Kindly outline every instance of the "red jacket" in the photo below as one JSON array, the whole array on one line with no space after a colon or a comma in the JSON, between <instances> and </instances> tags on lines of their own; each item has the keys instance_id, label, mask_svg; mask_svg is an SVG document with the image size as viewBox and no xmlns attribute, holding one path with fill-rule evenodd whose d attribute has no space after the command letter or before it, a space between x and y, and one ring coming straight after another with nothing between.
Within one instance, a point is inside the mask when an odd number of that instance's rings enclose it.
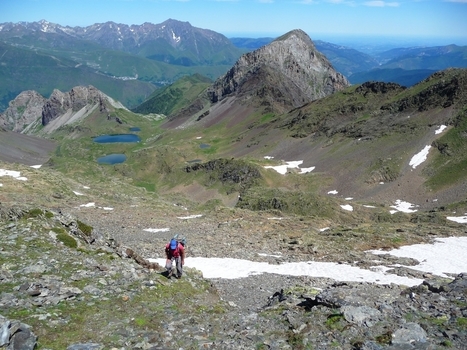
<instances>
[{"instance_id":1,"label":"red jacket","mask_svg":"<svg viewBox=\"0 0 467 350\"><path fill-rule=\"evenodd\" d=\"M170 243L168 243L165 248L165 251L168 259L182 257L183 260L185 254L184 247L180 242L175 250L170 249Z\"/></svg>"}]
</instances>

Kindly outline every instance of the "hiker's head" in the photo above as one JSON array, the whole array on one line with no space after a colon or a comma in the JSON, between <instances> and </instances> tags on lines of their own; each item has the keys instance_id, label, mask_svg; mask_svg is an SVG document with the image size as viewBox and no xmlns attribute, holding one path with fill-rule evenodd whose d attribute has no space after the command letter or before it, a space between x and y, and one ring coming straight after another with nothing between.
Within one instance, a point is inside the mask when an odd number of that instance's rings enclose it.
<instances>
[{"instance_id":1,"label":"hiker's head","mask_svg":"<svg viewBox=\"0 0 467 350\"><path fill-rule=\"evenodd\" d=\"M177 247L177 241L174 239L173 238L170 242L170 249L176 249Z\"/></svg>"}]
</instances>

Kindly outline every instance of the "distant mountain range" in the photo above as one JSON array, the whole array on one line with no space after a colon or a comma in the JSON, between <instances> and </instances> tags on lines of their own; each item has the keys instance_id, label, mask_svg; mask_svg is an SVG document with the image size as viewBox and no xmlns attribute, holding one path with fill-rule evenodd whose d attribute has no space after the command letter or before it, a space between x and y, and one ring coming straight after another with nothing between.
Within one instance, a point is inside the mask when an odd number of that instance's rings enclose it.
<instances>
[{"instance_id":1,"label":"distant mountain range","mask_svg":"<svg viewBox=\"0 0 467 350\"><path fill-rule=\"evenodd\" d=\"M131 108L140 104L158 87L167 85L184 76L199 73L213 80L223 73L246 51L236 47L223 35L209 30L196 28L185 22L168 20L160 24L127 25L110 22L84 27L66 27L45 21L26 23L0 23L0 111L8 107L8 102L24 90L36 90L47 98L54 89L68 90L78 85L92 85Z\"/></svg>"},{"instance_id":2,"label":"distant mountain range","mask_svg":"<svg viewBox=\"0 0 467 350\"><path fill-rule=\"evenodd\" d=\"M111 22L96 24L86 27L70 27L43 21L0 24L0 111L6 110L9 102L23 91L35 90L47 99L55 88L64 91L79 85L92 85L132 109L136 108L149 98L157 89L169 85L183 77L199 74L211 80L215 80L226 72L243 53L252 51L271 42L274 38L228 38L211 30L193 27L190 23L170 19L159 24L145 23L141 25L128 25ZM436 47L395 49L370 55L351 48L317 40L313 42L317 50L327 57L336 70L341 73L353 84L369 81L395 82L405 86L412 86L436 71L451 67L467 67L467 48L454 45Z\"/></svg>"}]
</instances>

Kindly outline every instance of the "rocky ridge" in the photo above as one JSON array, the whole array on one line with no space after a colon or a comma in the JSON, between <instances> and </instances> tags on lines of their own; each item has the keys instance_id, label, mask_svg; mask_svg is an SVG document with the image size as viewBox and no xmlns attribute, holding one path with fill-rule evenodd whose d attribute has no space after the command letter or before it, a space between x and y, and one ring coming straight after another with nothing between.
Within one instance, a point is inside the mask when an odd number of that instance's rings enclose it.
<instances>
[{"instance_id":1,"label":"rocky ridge","mask_svg":"<svg viewBox=\"0 0 467 350\"><path fill-rule=\"evenodd\" d=\"M27 91L20 94L11 102L9 107L4 113L0 114L0 123L2 123L5 129L17 132L30 133L30 130L39 124L46 127L41 133L49 133L55 130L62 125L69 123L76 122L81 118L85 117L97 107L100 112L105 114L109 112L108 108L111 107L122 109L126 109L123 105L92 86L76 86L68 92L62 92L56 88L47 100L35 91ZM54 121L54 125L49 125Z\"/></svg>"},{"instance_id":2,"label":"rocky ridge","mask_svg":"<svg viewBox=\"0 0 467 350\"><path fill-rule=\"evenodd\" d=\"M21 92L14 100L10 101L9 106L5 112L0 114L0 125L6 129L16 132L21 132L25 127L38 119L42 114L42 110L44 106L46 99L36 91L31 90Z\"/></svg>"},{"instance_id":3,"label":"rocky ridge","mask_svg":"<svg viewBox=\"0 0 467 350\"><path fill-rule=\"evenodd\" d=\"M213 103L220 101L229 95L234 94L247 99L251 96L257 96L270 105L272 109L283 112L293 108L301 106L313 100L327 96L350 85L346 78L341 74L335 71L331 64L324 55L317 51L313 43L307 34L300 30L293 30L272 42L252 52L242 55L232 68L222 77L218 78L208 92L210 99Z\"/></svg>"}]
</instances>

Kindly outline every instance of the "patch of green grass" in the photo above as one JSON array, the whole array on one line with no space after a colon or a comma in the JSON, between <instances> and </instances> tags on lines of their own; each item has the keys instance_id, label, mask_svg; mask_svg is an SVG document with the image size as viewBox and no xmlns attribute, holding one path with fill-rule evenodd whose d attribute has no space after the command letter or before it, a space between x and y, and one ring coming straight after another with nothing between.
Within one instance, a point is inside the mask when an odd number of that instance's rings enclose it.
<instances>
[{"instance_id":1,"label":"patch of green grass","mask_svg":"<svg viewBox=\"0 0 467 350\"><path fill-rule=\"evenodd\" d=\"M442 188L456 183L465 177L467 169L467 139L465 136L465 131L467 128L467 109L465 109L457 115L454 127L441 136L437 141L439 151L434 152L431 163L425 172L429 177L426 184L433 190L438 190Z\"/></svg>"},{"instance_id":2,"label":"patch of green grass","mask_svg":"<svg viewBox=\"0 0 467 350\"><path fill-rule=\"evenodd\" d=\"M334 330L342 331L344 328L346 324L346 322L342 313L336 313L328 316L325 324L329 329Z\"/></svg>"},{"instance_id":3,"label":"patch of green grass","mask_svg":"<svg viewBox=\"0 0 467 350\"><path fill-rule=\"evenodd\" d=\"M466 329L467 327L467 318L465 317L459 317L456 319L456 323L458 327Z\"/></svg>"},{"instance_id":4,"label":"patch of green grass","mask_svg":"<svg viewBox=\"0 0 467 350\"><path fill-rule=\"evenodd\" d=\"M29 218L35 218L40 216L44 214L43 210L36 208L28 211L26 216Z\"/></svg>"},{"instance_id":5,"label":"patch of green grass","mask_svg":"<svg viewBox=\"0 0 467 350\"><path fill-rule=\"evenodd\" d=\"M150 322L151 321L146 318L141 317L137 317L134 319L134 323L139 327L146 327Z\"/></svg>"},{"instance_id":6,"label":"patch of green grass","mask_svg":"<svg viewBox=\"0 0 467 350\"><path fill-rule=\"evenodd\" d=\"M77 220L78 228L81 232L87 236L91 236L93 228L92 226L86 224L79 220Z\"/></svg>"},{"instance_id":7,"label":"patch of green grass","mask_svg":"<svg viewBox=\"0 0 467 350\"><path fill-rule=\"evenodd\" d=\"M365 121L371 118L371 115L369 113L365 113L363 114L357 118L356 123L360 122Z\"/></svg>"},{"instance_id":8,"label":"patch of green grass","mask_svg":"<svg viewBox=\"0 0 467 350\"><path fill-rule=\"evenodd\" d=\"M149 183L141 181L137 181L135 184L136 186L141 187L145 189L149 192L156 192L156 187L154 183Z\"/></svg>"},{"instance_id":9,"label":"patch of green grass","mask_svg":"<svg viewBox=\"0 0 467 350\"><path fill-rule=\"evenodd\" d=\"M78 245L76 240L73 237L66 233L62 232L61 232L57 234L57 239L61 242L66 246L70 248L77 248Z\"/></svg>"},{"instance_id":10,"label":"patch of green grass","mask_svg":"<svg viewBox=\"0 0 467 350\"><path fill-rule=\"evenodd\" d=\"M261 116L260 121L261 123L265 123L270 121L274 119L276 115L273 113L267 113Z\"/></svg>"},{"instance_id":11,"label":"patch of green grass","mask_svg":"<svg viewBox=\"0 0 467 350\"><path fill-rule=\"evenodd\" d=\"M453 345L452 341L448 340L443 340L440 344L440 345L445 347L449 347L449 348L453 346Z\"/></svg>"},{"instance_id":12,"label":"patch of green grass","mask_svg":"<svg viewBox=\"0 0 467 350\"><path fill-rule=\"evenodd\" d=\"M447 324L449 320L448 316L444 315L442 316L440 316L433 318L430 319L431 323L438 326L442 326Z\"/></svg>"},{"instance_id":13,"label":"patch of green grass","mask_svg":"<svg viewBox=\"0 0 467 350\"><path fill-rule=\"evenodd\" d=\"M65 233L66 233L66 230L62 227L52 227L51 230L52 231L58 234Z\"/></svg>"}]
</instances>

